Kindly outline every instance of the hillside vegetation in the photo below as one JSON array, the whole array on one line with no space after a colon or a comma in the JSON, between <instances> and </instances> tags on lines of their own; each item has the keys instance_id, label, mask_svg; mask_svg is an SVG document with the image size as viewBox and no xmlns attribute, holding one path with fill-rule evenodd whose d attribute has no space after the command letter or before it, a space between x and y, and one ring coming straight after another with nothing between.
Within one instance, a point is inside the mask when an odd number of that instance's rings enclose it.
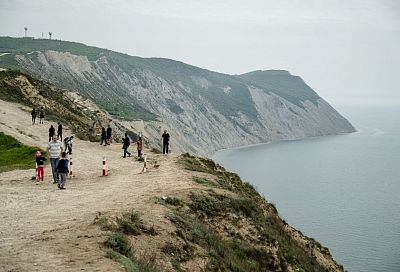
<instances>
[{"instance_id":1,"label":"hillside vegetation","mask_svg":"<svg viewBox=\"0 0 400 272\"><path fill-rule=\"evenodd\" d=\"M68 126L79 138L94 141L99 141L99 129L103 126L105 127L112 121L108 115L96 107L96 105L83 98L76 93L60 89L53 85L41 80L34 79L29 75L16 71L0 71L0 99L7 101L19 103L29 107L38 109L43 105L46 115L46 120L50 120L61 123ZM114 129L115 139L119 140L121 134L127 132L134 140L137 136L134 132L130 131L117 122L111 123Z\"/></svg>"},{"instance_id":2,"label":"hillside vegetation","mask_svg":"<svg viewBox=\"0 0 400 272\"><path fill-rule=\"evenodd\" d=\"M46 81L58 87L76 91L83 97L91 100L103 111L132 129L137 134L142 133L154 144L158 144L161 129L168 129L171 133L171 149L177 152L187 152L207 156L222 148L266 142L353 132L353 126L315 92L299 77L282 70L256 71L241 75L230 75L211 71L170 59L158 58L142 58L72 42L39 39L0 37L0 68L17 69L36 78Z\"/></svg>"},{"instance_id":3,"label":"hillside vegetation","mask_svg":"<svg viewBox=\"0 0 400 272\"><path fill-rule=\"evenodd\" d=\"M49 50L61 52L68 52L74 55L87 57L91 61L95 61L102 57L107 57L111 63L119 66L124 73L137 70L141 71L147 70L171 83L180 82L194 90L197 96L202 96L226 117L237 116L239 111L247 114L256 120L257 114L247 88L248 84L257 86L284 98L297 105L301 105L301 102L309 100L315 103L319 96L299 78L291 75L286 71L279 72L267 71L262 72L258 71L236 76L213 72L173 60L161 58L144 58L136 57L74 42L56 40L25 38L0 37L0 53L12 53L0 58L0 62L4 67L15 68L23 68L12 57L16 54L34 54L38 51L45 51ZM127 118L142 118L148 120L156 117L141 106L132 101L125 101L121 98L114 100L115 105L111 107L103 97L92 94L89 88L110 88L117 92L120 91L113 86L103 86L99 85L93 86L85 86L80 82L71 82L64 79L60 81L55 78L46 78L62 87L72 89L80 89L82 93L89 96L106 110L116 116ZM202 92L203 87L193 82L193 77L204 78L210 82L206 92ZM228 85L231 89L229 97L222 90ZM139 83L142 87L146 87L145 77ZM122 92L122 97L127 97ZM136 115L131 115L134 110Z\"/></svg>"},{"instance_id":4,"label":"hillside vegetation","mask_svg":"<svg viewBox=\"0 0 400 272\"><path fill-rule=\"evenodd\" d=\"M15 169L25 169L34 168L35 164L35 152L38 150L44 151L41 148L37 147L28 146L23 144L11 136L7 135L0 131L0 172L9 171Z\"/></svg>"},{"instance_id":5,"label":"hillside vegetation","mask_svg":"<svg viewBox=\"0 0 400 272\"><path fill-rule=\"evenodd\" d=\"M0 241L1 271L82 271L233 271L343 271L343 267L333 260L328 249L294 229L280 218L275 206L262 197L251 184L242 181L238 175L229 172L211 160L186 154L165 156L146 149L147 159L147 171L143 172L144 162L133 157L121 158L121 144L104 146L77 138L74 142L73 161L73 177L68 178L66 190L60 190L53 184L50 166L45 167L44 183L34 186L31 178L34 172L33 164L29 170L0 171L0 221L8 224L0 224ZM21 157L23 145L12 139L17 138L26 145L46 146L47 130L40 129L41 125L33 125L25 106L0 99L0 129L14 138L0 134L0 147L9 150L14 157L7 157L7 162L17 162ZM103 158L107 157L107 176L101 176ZM19 74L18 81L27 84L24 77ZM29 163L33 162L33 154L28 153ZM45 119L45 126L52 123ZM0 156L6 154L1 150Z\"/></svg>"},{"instance_id":6,"label":"hillside vegetation","mask_svg":"<svg viewBox=\"0 0 400 272\"><path fill-rule=\"evenodd\" d=\"M193 264L202 264L202 271L250 271L254 272L263 271L343 271L343 267L333 261L328 249L322 246L314 240L306 237L288 225L279 216L275 206L269 203L248 183L243 182L236 174L228 172L222 167L208 159L196 157L184 153L178 159L177 164L184 169L193 173L193 181L205 187L191 192L182 199L172 196L156 199L157 204L165 206L167 210L165 216L173 225L175 229L165 244L160 245L159 252L153 252L153 256L147 255L141 256L136 253L136 245L131 243L134 236L136 240L145 239L148 235L157 241L159 234L156 227L148 225L141 217L140 211L132 210L115 217L103 216L96 217L95 221L103 230L108 232L105 244L107 256L125 267L125 271L160 271L160 258L173 265L173 271L190 271Z\"/></svg>"}]
</instances>

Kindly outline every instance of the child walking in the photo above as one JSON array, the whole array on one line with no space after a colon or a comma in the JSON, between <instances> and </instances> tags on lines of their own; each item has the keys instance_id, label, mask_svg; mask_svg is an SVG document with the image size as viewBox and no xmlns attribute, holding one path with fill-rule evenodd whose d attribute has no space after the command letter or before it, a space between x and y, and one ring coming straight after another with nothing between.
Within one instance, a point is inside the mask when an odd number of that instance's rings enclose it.
<instances>
[{"instance_id":1,"label":"child walking","mask_svg":"<svg viewBox=\"0 0 400 272\"><path fill-rule=\"evenodd\" d=\"M40 180L42 183L44 180L44 161L48 160L40 154L42 153L38 150L35 154L36 158L36 180L37 180L36 184L40 184Z\"/></svg>"},{"instance_id":2,"label":"child walking","mask_svg":"<svg viewBox=\"0 0 400 272\"><path fill-rule=\"evenodd\" d=\"M62 152L61 155L61 161L60 159L56 167L56 170L60 177L60 181L58 184L58 188L62 190L66 189L65 187L67 178L69 171L68 166L69 162L67 158L66 160L67 154L66 152Z\"/></svg>"}]
</instances>

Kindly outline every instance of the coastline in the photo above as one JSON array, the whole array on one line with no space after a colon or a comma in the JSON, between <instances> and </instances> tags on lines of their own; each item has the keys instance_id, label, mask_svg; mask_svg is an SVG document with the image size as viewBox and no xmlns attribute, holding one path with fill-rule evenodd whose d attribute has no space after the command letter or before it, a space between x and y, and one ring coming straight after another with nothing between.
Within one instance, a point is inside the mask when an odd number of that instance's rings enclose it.
<instances>
[{"instance_id":1,"label":"coastline","mask_svg":"<svg viewBox=\"0 0 400 272\"><path fill-rule=\"evenodd\" d=\"M356 133L360 133L362 131L360 128L354 127L355 131L353 132L346 132L334 134L321 135L305 137L301 138L291 139L285 139L273 141L259 143L243 145L241 146L222 148L217 150L210 156L210 159L214 160L217 153L221 152L222 151L233 150L237 150L264 145L280 144L281 143L287 142L304 141L310 140L318 138L324 138L338 136Z\"/></svg>"}]
</instances>

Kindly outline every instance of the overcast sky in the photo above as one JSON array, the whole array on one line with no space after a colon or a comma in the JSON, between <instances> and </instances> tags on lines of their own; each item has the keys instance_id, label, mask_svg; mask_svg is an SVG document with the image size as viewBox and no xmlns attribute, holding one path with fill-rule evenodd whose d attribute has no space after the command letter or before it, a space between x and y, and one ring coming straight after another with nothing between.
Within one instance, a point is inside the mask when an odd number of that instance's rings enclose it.
<instances>
[{"instance_id":1,"label":"overcast sky","mask_svg":"<svg viewBox=\"0 0 400 272\"><path fill-rule=\"evenodd\" d=\"M20 37L24 35L23 27L28 26L28 36L39 37L51 31L56 39L75 41L143 57L163 57L178 60L207 69L230 74L238 74L261 69L284 69L300 76L323 97L333 98L352 97L400 99L400 1L378 0L374 1L362 0L287 1L267 0L128 0L60 0L10 1L0 0L0 36L9 36Z\"/></svg>"}]
</instances>

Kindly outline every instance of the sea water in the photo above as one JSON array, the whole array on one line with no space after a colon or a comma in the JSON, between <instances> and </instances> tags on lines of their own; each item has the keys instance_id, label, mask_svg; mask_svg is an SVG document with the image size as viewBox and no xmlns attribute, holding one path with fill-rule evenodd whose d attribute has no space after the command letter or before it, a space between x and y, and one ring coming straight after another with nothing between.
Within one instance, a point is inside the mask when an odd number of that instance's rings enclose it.
<instances>
[{"instance_id":1,"label":"sea water","mask_svg":"<svg viewBox=\"0 0 400 272\"><path fill-rule=\"evenodd\" d=\"M392 271L400 271L400 104L393 103L384 105L340 104L334 105L357 129L356 133L341 135L311 138L305 140L280 142L219 151L212 158L229 170L237 173L245 180L253 184L266 199L276 205L280 214L288 223L301 231L306 235L314 238L329 249L335 260L344 265L347 271Z\"/></svg>"}]
</instances>

